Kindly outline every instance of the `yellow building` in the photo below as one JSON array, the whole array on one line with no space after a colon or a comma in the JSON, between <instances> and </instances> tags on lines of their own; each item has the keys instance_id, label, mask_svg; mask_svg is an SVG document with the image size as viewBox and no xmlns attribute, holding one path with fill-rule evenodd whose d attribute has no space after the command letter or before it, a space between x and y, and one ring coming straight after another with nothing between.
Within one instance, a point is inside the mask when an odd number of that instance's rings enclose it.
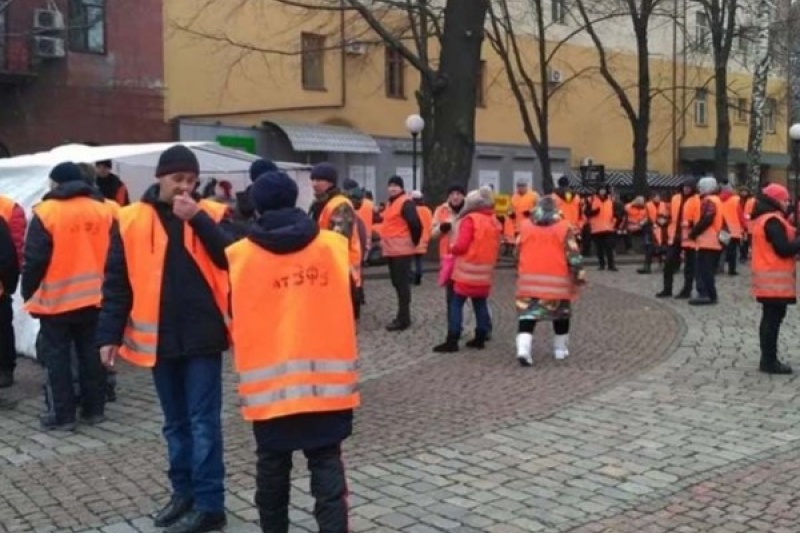
<instances>
[{"instance_id":1,"label":"yellow building","mask_svg":"<svg viewBox=\"0 0 800 533\"><path fill-rule=\"evenodd\" d=\"M313 13L271 2L209 2L205 0L173 0L166 2L165 69L167 118L176 122L181 140L215 140L277 159L312 163L328 159L339 167L341 175L352 177L383 198L385 180L394 173L406 177L407 189L411 189L412 142L404 124L407 116L418 111L415 95L419 73L366 29L355 15L336 12ZM569 172L589 159L610 169L630 171L633 157L631 129L618 101L596 70L597 53L589 41L577 39L561 47L553 63L549 86L584 71L557 91L551 102L551 159L555 176ZM650 64L654 90L649 161L650 171L665 174L708 173L716 132L713 89L708 61L691 57L686 43L659 42ZM515 181L525 179L541 185L536 157L524 135L518 109L500 59L486 42L480 78L473 185L486 182L507 193ZM742 69L730 73L731 93L738 108L732 110L731 173L743 162L748 130L747 119L751 75ZM775 172L787 166L785 113L778 112L784 91L781 81L770 81L769 92L773 99L764 146L764 162ZM638 81L635 55L623 44L614 44L613 70L634 103ZM537 39L522 38L532 53Z\"/></svg>"}]
</instances>

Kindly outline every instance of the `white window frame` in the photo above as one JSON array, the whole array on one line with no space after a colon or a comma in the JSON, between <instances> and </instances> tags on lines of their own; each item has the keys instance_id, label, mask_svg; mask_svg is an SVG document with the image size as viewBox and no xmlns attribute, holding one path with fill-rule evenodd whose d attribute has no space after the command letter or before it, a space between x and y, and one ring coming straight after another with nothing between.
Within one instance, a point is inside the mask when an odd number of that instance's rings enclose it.
<instances>
[{"instance_id":1,"label":"white window frame","mask_svg":"<svg viewBox=\"0 0 800 533\"><path fill-rule=\"evenodd\" d=\"M699 88L695 89L694 104L694 122L696 126L708 126L708 91L703 88Z\"/></svg>"}]
</instances>

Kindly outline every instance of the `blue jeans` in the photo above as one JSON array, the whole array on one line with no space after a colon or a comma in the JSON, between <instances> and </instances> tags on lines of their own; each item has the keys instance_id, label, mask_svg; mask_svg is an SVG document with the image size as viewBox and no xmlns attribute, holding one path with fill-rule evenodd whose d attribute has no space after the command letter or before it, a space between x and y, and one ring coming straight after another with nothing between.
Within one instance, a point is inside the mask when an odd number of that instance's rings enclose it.
<instances>
[{"instance_id":1,"label":"blue jeans","mask_svg":"<svg viewBox=\"0 0 800 533\"><path fill-rule=\"evenodd\" d=\"M168 475L175 495L194 499L194 510L206 512L224 512L224 484L223 445L221 421L222 393L222 357L218 354L177 359L158 359L153 371L154 382L164 416L163 434L167 442L169 465Z\"/></svg>"},{"instance_id":2,"label":"blue jeans","mask_svg":"<svg viewBox=\"0 0 800 533\"><path fill-rule=\"evenodd\" d=\"M448 324L448 335L460 336L462 331L463 317L463 307L468 297L462 296L454 293L449 303ZM480 332L485 335L491 333L491 318L489 313L488 298L469 298L471 299L476 319L476 333Z\"/></svg>"}]
</instances>

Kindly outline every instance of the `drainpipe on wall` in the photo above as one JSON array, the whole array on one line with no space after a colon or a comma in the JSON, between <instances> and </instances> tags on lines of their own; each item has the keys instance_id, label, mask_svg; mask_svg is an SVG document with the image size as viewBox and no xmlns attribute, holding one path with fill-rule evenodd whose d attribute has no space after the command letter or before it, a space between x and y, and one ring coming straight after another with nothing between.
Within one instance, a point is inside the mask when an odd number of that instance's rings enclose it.
<instances>
[{"instance_id":1,"label":"drainpipe on wall","mask_svg":"<svg viewBox=\"0 0 800 533\"><path fill-rule=\"evenodd\" d=\"M677 87L677 71L678 67L677 42L677 27L678 3L674 1L673 6L672 48L672 130L671 134L672 142L672 172L675 176L678 171L678 141L677 137L678 115L677 104L678 100Z\"/></svg>"},{"instance_id":2,"label":"drainpipe on wall","mask_svg":"<svg viewBox=\"0 0 800 533\"><path fill-rule=\"evenodd\" d=\"M682 145L686 135L687 129L686 125L687 101L687 60L686 39L685 35L688 9L687 0L683 0L682 15L684 24L682 44L682 92L681 117L681 133L677 140L676 155L676 162L679 171L680 169L679 150ZM677 21L674 22L677 26Z\"/></svg>"},{"instance_id":3,"label":"drainpipe on wall","mask_svg":"<svg viewBox=\"0 0 800 533\"><path fill-rule=\"evenodd\" d=\"M207 113L185 114L179 115L171 119L175 130L176 140L178 136L180 122L185 119L198 118L222 118L234 115L250 115L267 114L281 112L290 112L335 109L341 109L345 107L347 103L346 60L345 44L346 40L345 27L345 17L344 0L339 0L340 6L339 28L340 46L340 103L331 104L295 106L272 108L265 108L231 112Z\"/></svg>"}]
</instances>

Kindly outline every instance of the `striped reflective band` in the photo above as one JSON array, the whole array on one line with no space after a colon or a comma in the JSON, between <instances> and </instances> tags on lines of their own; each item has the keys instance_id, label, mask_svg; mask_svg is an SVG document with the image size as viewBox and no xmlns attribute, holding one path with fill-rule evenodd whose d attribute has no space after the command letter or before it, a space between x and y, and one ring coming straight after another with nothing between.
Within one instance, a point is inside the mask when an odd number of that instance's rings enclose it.
<instances>
[{"instance_id":1,"label":"striped reflective band","mask_svg":"<svg viewBox=\"0 0 800 533\"><path fill-rule=\"evenodd\" d=\"M239 374L240 384L251 383L280 377L285 375L297 373L340 373L355 372L359 367L359 361L345 361L310 359L305 360L292 360L268 367L246 371Z\"/></svg>"},{"instance_id":2,"label":"striped reflective band","mask_svg":"<svg viewBox=\"0 0 800 533\"><path fill-rule=\"evenodd\" d=\"M132 338L136 336L147 335L155 335L158 331L158 323L147 323L134 320L129 318L127 323L128 329L126 329L122 345L134 352L155 355L157 347L156 342L145 342Z\"/></svg>"},{"instance_id":3,"label":"striped reflective band","mask_svg":"<svg viewBox=\"0 0 800 533\"><path fill-rule=\"evenodd\" d=\"M93 297L102 297L101 289L102 277L97 274L82 274L69 278L56 281L42 282L36 294L31 298L30 303L44 307L51 308L63 305L76 300L80 300ZM93 286L87 288L82 286L80 291L74 286L86 284L88 282L92 282ZM57 290L61 294L49 294Z\"/></svg>"},{"instance_id":4,"label":"striped reflective band","mask_svg":"<svg viewBox=\"0 0 800 533\"><path fill-rule=\"evenodd\" d=\"M771 272L753 272L751 282L754 290L771 291L780 291L795 292L796 276L794 271L790 272L773 271Z\"/></svg>"},{"instance_id":5,"label":"striped reflective band","mask_svg":"<svg viewBox=\"0 0 800 533\"><path fill-rule=\"evenodd\" d=\"M62 280L45 282L41 283L40 290L47 291L61 289L73 285L90 281L102 283L102 276L95 273L87 273L78 275Z\"/></svg>"},{"instance_id":6,"label":"striped reflective band","mask_svg":"<svg viewBox=\"0 0 800 533\"><path fill-rule=\"evenodd\" d=\"M553 294L568 297L573 294L573 283L570 277L566 276L561 276L537 274L521 274L518 280L518 288L520 292L541 293Z\"/></svg>"},{"instance_id":7,"label":"striped reflective band","mask_svg":"<svg viewBox=\"0 0 800 533\"><path fill-rule=\"evenodd\" d=\"M400 237L384 237L382 240L382 246L384 255L388 255L392 254L397 255L413 255L416 250L409 236L402 236Z\"/></svg>"},{"instance_id":8,"label":"striped reflective band","mask_svg":"<svg viewBox=\"0 0 800 533\"><path fill-rule=\"evenodd\" d=\"M30 303L38 305L43 307L52 308L63 305L76 300L81 300L88 297L96 297L100 298L102 294L100 287L97 287L69 293L58 296L47 297L38 295L31 298Z\"/></svg>"},{"instance_id":9,"label":"striped reflective band","mask_svg":"<svg viewBox=\"0 0 800 533\"><path fill-rule=\"evenodd\" d=\"M459 280L466 281L491 281L492 276L494 269L494 265L492 265L469 263L462 261L458 261L455 266L454 275L458 276Z\"/></svg>"},{"instance_id":10,"label":"striped reflective band","mask_svg":"<svg viewBox=\"0 0 800 533\"><path fill-rule=\"evenodd\" d=\"M358 386L356 383L347 385L295 385L272 391L242 396L241 401L242 406L249 407L268 405L287 400L294 400L304 398L344 398L355 394L358 390Z\"/></svg>"}]
</instances>

